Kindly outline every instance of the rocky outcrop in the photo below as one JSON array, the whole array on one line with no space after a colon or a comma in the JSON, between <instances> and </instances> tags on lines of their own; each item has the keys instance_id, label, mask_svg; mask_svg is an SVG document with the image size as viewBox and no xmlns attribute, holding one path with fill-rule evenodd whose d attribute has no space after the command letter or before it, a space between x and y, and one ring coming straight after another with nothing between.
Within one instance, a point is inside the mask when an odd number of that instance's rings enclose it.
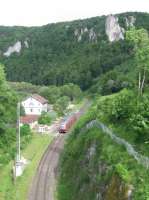
<instances>
[{"instance_id":1,"label":"rocky outcrop","mask_svg":"<svg viewBox=\"0 0 149 200\"><path fill-rule=\"evenodd\" d=\"M124 29L121 27L120 26L118 22L118 17L117 17L113 15L109 15L106 20L105 29L106 29L106 33L110 42L112 42L117 41L121 39L123 40L124 38Z\"/></svg>"},{"instance_id":2,"label":"rocky outcrop","mask_svg":"<svg viewBox=\"0 0 149 200\"><path fill-rule=\"evenodd\" d=\"M25 40L24 43L25 47L28 48L29 48L29 44L27 40Z\"/></svg>"},{"instance_id":3,"label":"rocky outcrop","mask_svg":"<svg viewBox=\"0 0 149 200\"><path fill-rule=\"evenodd\" d=\"M126 26L129 27L133 27L135 23L136 19L134 16L130 16L125 18L126 22Z\"/></svg>"},{"instance_id":4,"label":"rocky outcrop","mask_svg":"<svg viewBox=\"0 0 149 200\"><path fill-rule=\"evenodd\" d=\"M23 41L25 42L17 41L13 46L9 46L6 52L3 53L3 55L7 57L11 56L11 54L16 53L18 53L18 55L21 51L23 47L28 48L29 48L29 46L28 39L27 39L25 40Z\"/></svg>"},{"instance_id":5,"label":"rocky outcrop","mask_svg":"<svg viewBox=\"0 0 149 200\"><path fill-rule=\"evenodd\" d=\"M87 34L89 42L90 42L93 41L91 42L95 41L96 43L97 39L97 35L95 31L94 32L94 28L87 29L89 28L86 27L84 28L82 28L78 29L80 28L75 29L74 34L77 39L78 42L80 42L85 34Z\"/></svg>"},{"instance_id":6,"label":"rocky outcrop","mask_svg":"<svg viewBox=\"0 0 149 200\"><path fill-rule=\"evenodd\" d=\"M9 57L12 53L17 52L15 53L20 53L22 47L21 42L22 41L17 41L13 46L9 46L6 52L3 53L4 56Z\"/></svg>"},{"instance_id":7,"label":"rocky outcrop","mask_svg":"<svg viewBox=\"0 0 149 200\"><path fill-rule=\"evenodd\" d=\"M109 184L105 193L106 193L105 196L105 200L131 200L132 195L133 187L132 185L128 185L123 182L122 181L118 176L114 175L111 180Z\"/></svg>"},{"instance_id":8,"label":"rocky outcrop","mask_svg":"<svg viewBox=\"0 0 149 200\"><path fill-rule=\"evenodd\" d=\"M97 40L97 36L93 28L91 28L89 32L89 41L96 41Z\"/></svg>"}]
</instances>

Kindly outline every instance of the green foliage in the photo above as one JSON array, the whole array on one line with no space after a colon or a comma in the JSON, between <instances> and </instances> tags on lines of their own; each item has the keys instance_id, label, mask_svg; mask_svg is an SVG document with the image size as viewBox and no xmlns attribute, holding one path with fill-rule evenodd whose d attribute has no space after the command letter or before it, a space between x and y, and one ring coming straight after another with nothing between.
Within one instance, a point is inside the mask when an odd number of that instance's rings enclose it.
<instances>
[{"instance_id":1,"label":"green foliage","mask_svg":"<svg viewBox=\"0 0 149 200\"><path fill-rule=\"evenodd\" d=\"M16 134L15 130L14 125L16 122L16 112L17 98L16 94L12 91L10 89L6 82L5 78L4 67L3 65L0 65L0 165L4 164L4 163L8 162L8 160L14 157L15 149L14 145Z\"/></svg>"},{"instance_id":2,"label":"green foliage","mask_svg":"<svg viewBox=\"0 0 149 200\"><path fill-rule=\"evenodd\" d=\"M134 188L132 192L134 200L143 199L148 199L149 195L147 187L148 183L148 170L144 168L135 161L132 157L128 155L127 151L120 145L116 144L112 141L110 137L106 136L103 132L96 128L92 128L89 130L85 130L84 127L88 121L93 120L97 117L98 110L94 103L92 108L88 112L77 124L72 132L69 136L65 146L64 151L61 157L60 166L59 168L60 172L60 176L58 181L58 185L57 189L58 193L57 200L73 200L77 199L80 200L84 199L88 200L97 198L110 199L107 197L112 197L111 199L117 200L121 200L126 198L126 194L128 191L129 185Z\"/></svg>"},{"instance_id":3,"label":"green foliage","mask_svg":"<svg viewBox=\"0 0 149 200\"><path fill-rule=\"evenodd\" d=\"M50 125L52 120L52 118L49 113L43 112L39 118L38 121L39 124L43 124Z\"/></svg>"},{"instance_id":4,"label":"green foliage","mask_svg":"<svg viewBox=\"0 0 149 200\"><path fill-rule=\"evenodd\" d=\"M61 92L59 87L54 86L51 86L47 87L42 87L39 91L39 93L47 99L50 104L54 104L59 97L61 96Z\"/></svg>"},{"instance_id":5,"label":"green foliage","mask_svg":"<svg viewBox=\"0 0 149 200\"><path fill-rule=\"evenodd\" d=\"M29 125L25 125L21 126L20 130L21 136L24 136L31 135L31 130Z\"/></svg>"},{"instance_id":6,"label":"green foliage","mask_svg":"<svg viewBox=\"0 0 149 200\"><path fill-rule=\"evenodd\" d=\"M136 87L136 77L137 73L136 69L136 65L133 59L133 55L132 58L126 61L119 65L114 67L115 68L105 73L100 75L100 76L93 80L93 85L89 90L90 93L97 94L106 95L118 92L123 89L125 88L130 89L135 89Z\"/></svg>"},{"instance_id":7,"label":"green foliage","mask_svg":"<svg viewBox=\"0 0 149 200\"><path fill-rule=\"evenodd\" d=\"M70 100L69 97L65 96L64 96L60 98L55 102L54 106L54 110L60 115L63 115L65 112Z\"/></svg>"},{"instance_id":8,"label":"green foliage","mask_svg":"<svg viewBox=\"0 0 149 200\"><path fill-rule=\"evenodd\" d=\"M82 92L79 86L77 85L75 85L71 83L66 85L65 85L60 88L62 96L63 95L69 97L71 101L75 100L76 99L80 99L82 95Z\"/></svg>"},{"instance_id":9,"label":"green foliage","mask_svg":"<svg viewBox=\"0 0 149 200\"><path fill-rule=\"evenodd\" d=\"M112 43L109 43L105 31L105 26L106 16L101 16L88 19L62 23L50 24L40 27L0 27L0 35L1 33L0 44L2 53L0 57L2 61L6 66L6 70L7 78L11 81L25 81L40 85L62 85L72 83L79 85L83 90L87 89L93 84L93 80L102 74L118 66L130 59L133 54L133 45L126 41L120 41ZM136 18L135 27L138 28L143 28L149 31L148 18L149 20L149 15L145 13L124 13L118 15L120 25L127 30L126 23L126 17L134 16ZM20 54L15 53L7 58L2 55L7 50L9 46L14 44L18 40L22 42L22 49ZM82 35L82 40L78 42L78 37L74 33L76 29L80 35L83 29L89 30ZM92 29L96 35L95 41L89 38L89 33ZM29 48L25 48L24 41L28 41Z\"/></svg>"},{"instance_id":10,"label":"green foliage","mask_svg":"<svg viewBox=\"0 0 149 200\"><path fill-rule=\"evenodd\" d=\"M132 125L132 129L137 133L137 140L138 142L147 141L145 142L149 141L149 119L148 121L149 117L149 95L145 94L147 95L143 95L143 96L137 103L137 105L134 113L132 113L130 120Z\"/></svg>"},{"instance_id":11,"label":"green foliage","mask_svg":"<svg viewBox=\"0 0 149 200\"><path fill-rule=\"evenodd\" d=\"M138 67L139 74L138 87L138 91L140 95L142 95L144 88L146 77L146 73L148 73L149 71L149 36L147 30L143 29L144 28L136 30L137 29L133 28L132 29L126 32L126 39L134 44L135 58L136 63Z\"/></svg>"},{"instance_id":12,"label":"green foliage","mask_svg":"<svg viewBox=\"0 0 149 200\"><path fill-rule=\"evenodd\" d=\"M115 131L120 137L124 137L125 139L129 141L136 146L137 149L148 156L148 152L149 148L148 144L149 138L149 122L148 124L149 118L149 99L148 94L143 94L143 96L142 97L138 97L138 95L134 92L130 90L124 90L116 94L103 97L99 97L99 99L97 99L97 106L96 108L98 112L97 113L98 118L106 123L111 124L111 125Z\"/></svg>"},{"instance_id":13,"label":"green foliage","mask_svg":"<svg viewBox=\"0 0 149 200\"><path fill-rule=\"evenodd\" d=\"M3 37L0 38L1 49L2 53L0 57L2 62L6 65L6 72L8 80L22 82L20 87L25 89L32 93L39 91L40 86L35 87L29 84L24 83L24 81L32 83L36 85L54 85L59 86L71 83L78 85L81 89L85 90L91 87L96 81L95 92L102 92L102 94L107 94L119 91L120 89L131 87L134 77L130 75L136 72L136 65L133 58L135 56L134 43L129 40L119 41L111 43L108 41L105 31L105 26L106 16L104 16L70 22L51 24L41 27L32 27L28 28L20 27L0 27L0 33ZM132 16L136 18L135 25L136 29L140 29L143 28L149 31L149 27L148 23L149 15L145 13L125 13L117 15L120 24L127 32L128 28L126 25L126 17L129 18ZM14 44L18 40L22 42L22 49L19 54L14 53L9 57L3 56L3 52L5 52L9 46ZM104 74L118 67L120 69L116 76L111 75L108 80L103 81L104 87L101 86L100 81L97 83L96 80L101 78ZM89 31L82 34L82 40L78 41L78 37L74 33L77 29L79 34L85 29ZM94 30L96 36L95 40L89 40L89 34L91 30ZM29 48L25 48L24 41L28 40ZM13 83L13 87L17 87L17 83ZM128 78L129 74L131 78Z\"/></svg>"},{"instance_id":14,"label":"green foliage","mask_svg":"<svg viewBox=\"0 0 149 200\"><path fill-rule=\"evenodd\" d=\"M117 174L118 172L118 175L123 179L121 180L125 180L124 181L129 183L130 181L130 175L128 171L129 170L125 168L124 165L120 164L118 164L115 166L116 172Z\"/></svg>"},{"instance_id":15,"label":"green foliage","mask_svg":"<svg viewBox=\"0 0 149 200\"><path fill-rule=\"evenodd\" d=\"M102 97L101 100L99 98L98 109L99 110L103 111L100 114L99 112L99 117L101 118L103 117L109 120L109 121L116 122L121 122L125 120L129 119L129 118L135 107L135 103L136 103L135 99L135 95L132 91L124 89L124 90L115 95L108 97L103 100L102 101Z\"/></svg>"},{"instance_id":16,"label":"green foliage","mask_svg":"<svg viewBox=\"0 0 149 200\"><path fill-rule=\"evenodd\" d=\"M8 83L11 88L19 93L21 92L28 93L37 93L41 87L41 86L30 84L32 83L22 82L8 82Z\"/></svg>"},{"instance_id":17,"label":"green foliage","mask_svg":"<svg viewBox=\"0 0 149 200\"><path fill-rule=\"evenodd\" d=\"M21 104L20 107L20 116L24 116L25 115L25 111L23 106Z\"/></svg>"},{"instance_id":18,"label":"green foliage","mask_svg":"<svg viewBox=\"0 0 149 200\"><path fill-rule=\"evenodd\" d=\"M7 163L12 159L14 159L16 151L16 123L17 119L16 112L17 107L18 97L14 90L9 87L5 79L4 66L0 65L0 166L2 166ZM31 138L31 133L30 128L26 125L21 127L21 148L24 148ZM20 113L23 114L23 113L24 112Z\"/></svg>"},{"instance_id":19,"label":"green foliage","mask_svg":"<svg viewBox=\"0 0 149 200\"><path fill-rule=\"evenodd\" d=\"M124 90L118 94L115 98L111 104L111 120L116 121L118 121L127 120L130 116L133 111L135 105L134 104L134 96L133 92L126 90Z\"/></svg>"},{"instance_id":20,"label":"green foliage","mask_svg":"<svg viewBox=\"0 0 149 200\"><path fill-rule=\"evenodd\" d=\"M47 99L48 99L49 103L54 104L55 104L58 99L64 96L69 98L72 101L76 101L74 100L81 99L82 97L82 92L79 86L71 83L69 84L67 84L59 87L55 86L43 87L40 88L39 93Z\"/></svg>"},{"instance_id":21,"label":"green foliage","mask_svg":"<svg viewBox=\"0 0 149 200\"><path fill-rule=\"evenodd\" d=\"M101 89L101 94L105 95L108 94L114 93L119 91L125 88L130 88L132 85L132 80L129 80L128 76L125 75L120 72L116 71L118 70L115 70L107 72L104 76L102 76L100 81Z\"/></svg>"}]
</instances>

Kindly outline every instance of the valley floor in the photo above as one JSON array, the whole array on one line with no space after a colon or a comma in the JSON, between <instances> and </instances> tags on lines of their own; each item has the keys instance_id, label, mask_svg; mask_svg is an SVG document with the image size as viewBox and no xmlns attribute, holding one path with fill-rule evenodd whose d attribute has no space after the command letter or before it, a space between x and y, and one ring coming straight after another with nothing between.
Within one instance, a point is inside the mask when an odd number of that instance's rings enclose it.
<instances>
[{"instance_id":1,"label":"valley floor","mask_svg":"<svg viewBox=\"0 0 149 200\"><path fill-rule=\"evenodd\" d=\"M0 200L26 200L27 198L28 191L39 162L43 154L52 140L53 139L52 136L46 135L40 135L34 134L32 138L31 143L29 143L27 147L22 153L23 156L29 161L31 162L29 164L26 168L22 176L17 178L17 179L14 184L13 182L12 175L12 170L13 162L11 162L0 171L0 183L1 181L0 188Z\"/></svg>"}]
</instances>

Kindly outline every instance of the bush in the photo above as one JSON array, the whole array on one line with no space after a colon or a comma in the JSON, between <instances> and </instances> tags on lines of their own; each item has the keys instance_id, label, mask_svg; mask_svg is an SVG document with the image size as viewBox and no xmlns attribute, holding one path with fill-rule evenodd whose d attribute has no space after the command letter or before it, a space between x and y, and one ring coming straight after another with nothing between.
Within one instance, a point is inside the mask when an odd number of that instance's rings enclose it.
<instances>
[{"instance_id":1,"label":"bush","mask_svg":"<svg viewBox=\"0 0 149 200\"><path fill-rule=\"evenodd\" d=\"M123 90L117 94L112 96L108 98L108 97L101 101L99 98L98 106L98 110L99 110L103 111L99 115L103 114L106 119L111 122L124 122L125 120L128 121L128 120L133 112L134 112L136 104L136 100L135 95L132 91L125 89Z\"/></svg>"},{"instance_id":2,"label":"bush","mask_svg":"<svg viewBox=\"0 0 149 200\"><path fill-rule=\"evenodd\" d=\"M50 125L52 120L52 116L51 118L50 114L43 112L39 118L38 123L41 124L45 124Z\"/></svg>"},{"instance_id":3,"label":"bush","mask_svg":"<svg viewBox=\"0 0 149 200\"><path fill-rule=\"evenodd\" d=\"M135 112L133 113L132 114L130 120L132 125L132 129L137 133L137 140L141 142L142 141L148 140L149 142L149 96L147 95L144 96L138 100L138 101Z\"/></svg>"},{"instance_id":4,"label":"bush","mask_svg":"<svg viewBox=\"0 0 149 200\"><path fill-rule=\"evenodd\" d=\"M131 178L129 173L127 169L125 169L127 168L123 166L125 165L123 165L119 163L119 165L118 163L115 167L116 171L117 174L118 172L118 174L122 179L123 180L126 182L130 182L130 180Z\"/></svg>"},{"instance_id":5,"label":"bush","mask_svg":"<svg viewBox=\"0 0 149 200\"><path fill-rule=\"evenodd\" d=\"M21 126L20 131L21 135L24 136L31 135L31 130L29 125L25 124L26 125Z\"/></svg>"},{"instance_id":6,"label":"bush","mask_svg":"<svg viewBox=\"0 0 149 200\"><path fill-rule=\"evenodd\" d=\"M111 108L112 106L111 115L111 119L115 121L124 120L128 120L135 108L134 95L135 94L131 91L127 90L124 90L121 92L116 96L115 97L114 101L112 103Z\"/></svg>"},{"instance_id":7,"label":"bush","mask_svg":"<svg viewBox=\"0 0 149 200\"><path fill-rule=\"evenodd\" d=\"M69 97L65 96L64 96L60 98L59 98L54 105L54 109L59 115L63 115L65 112L70 100Z\"/></svg>"}]
</instances>

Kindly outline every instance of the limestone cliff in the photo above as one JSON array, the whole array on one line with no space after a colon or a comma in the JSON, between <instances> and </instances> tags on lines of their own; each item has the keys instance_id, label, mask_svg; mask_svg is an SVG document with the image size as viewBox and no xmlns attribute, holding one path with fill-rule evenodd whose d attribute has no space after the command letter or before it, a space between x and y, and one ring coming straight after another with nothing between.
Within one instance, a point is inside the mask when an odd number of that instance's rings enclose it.
<instances>
[{"instance_id":1,"label":"limestone cliff","mask_svg":"<svg viewBox=\"0 0 149 200\"><path fill-rule=\"evenodd\" d=\"M12 46L9 46L6 52L5 51L3 55L7 57L9 57L12 53L17 52L15 53L20 53L21 49L21 43L22 42L18 41Z\"/></svg>"},{"instance_id":2,"label":"limestone cliff","mask_svg":"<svg viewBox=\"0 0 149 200\"><path fill-rule=\"evenodd\" d=\"M112 42L117 41L121 39L123 40L124 38L124 29L121 27L120 26L118 22L118 17L117 17L113 15L109 15L106 20L105 29L106 29L106 33L110 42Z\"/></svg>"}]
</instances>

